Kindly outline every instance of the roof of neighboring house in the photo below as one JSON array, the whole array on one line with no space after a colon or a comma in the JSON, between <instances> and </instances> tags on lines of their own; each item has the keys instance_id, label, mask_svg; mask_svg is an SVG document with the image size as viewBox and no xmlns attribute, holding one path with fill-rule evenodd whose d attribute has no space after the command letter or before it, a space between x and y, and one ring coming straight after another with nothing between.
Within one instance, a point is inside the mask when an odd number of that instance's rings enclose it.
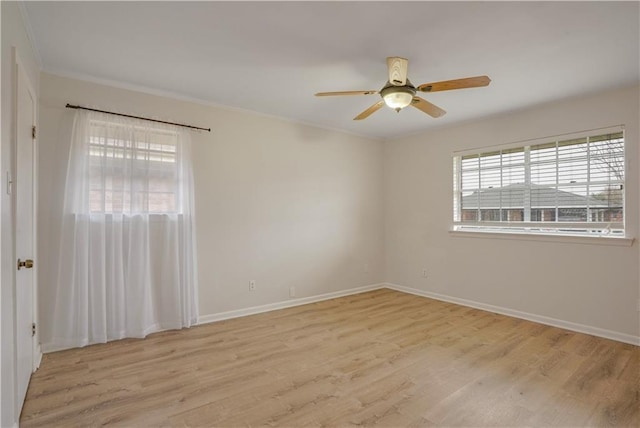
<instances>
[{"instance_id":1,"label":"roof of neighboring house","mask_svg":"<svg viewBox=\"0 0 640 428\"><path fill-rule=\"evenodd\" d=\"M595 198L590 196L586 196L564 191L549 187L533 184L531 186L531 208L555 208L556 206L560 208L585 207L587 206L595 208L611 208L615 206L611 202ZM523 183L519 183L506 186L480 190L480 209L489 209L510 208L515 209L524 207L524 193L525 189ZM473 193L462 198L462 209L478 209L478 191L474 191Z\"/></svg>"}]
</instances>

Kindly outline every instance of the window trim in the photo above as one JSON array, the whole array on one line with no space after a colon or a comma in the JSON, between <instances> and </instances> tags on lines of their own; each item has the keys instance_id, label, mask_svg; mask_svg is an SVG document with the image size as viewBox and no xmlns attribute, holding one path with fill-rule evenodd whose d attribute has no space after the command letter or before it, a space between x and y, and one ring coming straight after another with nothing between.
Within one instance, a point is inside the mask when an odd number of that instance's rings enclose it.
<instances>
[{"instance_id":1,"label":"window trim","mask_svg":"<svg viewBox=\"0 0 640 428\"><path fill-rule=\"evenodd\" d=\"M629 164L626 158L626 143L624 148L625 160L624 164L623 209L623 222L534 222L530 221L512 222L488 221L461 221L462 192L460 188L462 157L470 155L479 155L490 152L495 151L523 148L526 156L527 148L538 145L595 136L596 134L622 133L626 142L624 125L616 125L610 127L598 128L587 130L490 146L468 148L452 152L453 168L453 219L449 232L450 236L466 236L484 238L498 238L587 243L596 243L629 246L633 244L635 238L629 236L626 226L627 220L627 206L626 202L627 186L626 178ZM588 230L599 230L612 228L623 228L624 234L589 233ZM586 226L587 232L569 232L561 230L563 225L569 227ZM531 171L525 166L525 183ZM540 228L556 229L548 232L534 229ZM525 209L528 202L525 196ZM530 165L526 158L525 165Z\"/></svg>"},{"instance_id":2,"label":"window trim","mask_svg":"<svg viewBox=\"0 0 640 428\"><path fill-rule=\"evenodd\" d=\"M550 242L580 244L591 244L615 246L622 246L631 247L636 239L632 237L594 235L594 236L572 234L574 235L567 235L556 233L551 234L537 233L528 233L509 231L481 230L460 230L450 229L448 232L451 237L458 238L474 238L514 240L520 240L544 242Z\"/></svg>"}]
</instances>

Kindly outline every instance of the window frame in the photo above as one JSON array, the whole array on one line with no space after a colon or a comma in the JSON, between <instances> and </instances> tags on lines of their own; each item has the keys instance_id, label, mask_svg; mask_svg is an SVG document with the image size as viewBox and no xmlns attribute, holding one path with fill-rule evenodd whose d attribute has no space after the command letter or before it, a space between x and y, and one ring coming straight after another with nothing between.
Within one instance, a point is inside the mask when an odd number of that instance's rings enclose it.
<instances>
[{"instance_id":1,"label":"window frame","mask_svg":"<svg viewBox=\"0 0 640 428\"><path fill-rule=\"evenodd\" d=\"M542 238L553 238L552 240L571 238L584 241L585 238L600 241L604 239L609 242L619 241L625 245L633 243L626 227L628 210L626 202L628 165L625 134L623 124L609 127L571 133L484 147L478 147L452 152L453 170L453 217L450 232L453 236L508 237L533 239ZM624 168L624 176L622 180L622 222L591 221L589 216L585 222L557 221L531 221L531 216L535 209L532 205L531 191L536 184L531 182L531 164L530 153L531 147L553 144L570 140L586 139L606 134L615 134L622 132ZM481 220L482 206L478 202L476 220L463 220L462 158L475 155L480 158L483 154L505 151L516 151L523 148L524 156L524 180L522 187L525 194L522 210L530 216L523 215L525 221L491 221ZM555 184L550 186L557 192L563 186L556 177ZM558 175L560 164L556 157L555 170ZM587 159L587 174L593 168ZM612 226L617 229L615 233L609 233ZM484 190L479 182L477 192ZM591 184L589 175L586 184L587 188ZM499 171L503 173L502 158ZM482 168L479 159L478 174ZM500 189L504 186L501 180ZM504 208L500 207L501 214Z\"/></svg>"}]
</instances>

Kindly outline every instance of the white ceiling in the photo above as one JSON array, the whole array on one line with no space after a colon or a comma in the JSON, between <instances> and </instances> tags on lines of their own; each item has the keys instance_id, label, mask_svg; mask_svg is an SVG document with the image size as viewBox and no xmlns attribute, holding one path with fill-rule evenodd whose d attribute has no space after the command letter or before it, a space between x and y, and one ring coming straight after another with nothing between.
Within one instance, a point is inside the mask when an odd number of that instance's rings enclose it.
<instances>
[{"instance_id":1,"label":"white ceiling","mask_svg":"<svg viewBox=\"0 0 640 428\"><path fill-rule=\"evenodd\" d=\"M138 86L186 97L380 138L415 133L436 126L474 119L576 95L640 82L639 2L263 2L26 2L26 13L45 71ZM359 122L351 119L378 100L377 95L316 98L314 92L381 89L387 79L386 56L402 56L409 59L409 78L415 84L487 74L493 80L489 87L435 93L422 95L448 112L438 120L410 107L398 113L386 108Z\"/></svg>"}]
</instances>

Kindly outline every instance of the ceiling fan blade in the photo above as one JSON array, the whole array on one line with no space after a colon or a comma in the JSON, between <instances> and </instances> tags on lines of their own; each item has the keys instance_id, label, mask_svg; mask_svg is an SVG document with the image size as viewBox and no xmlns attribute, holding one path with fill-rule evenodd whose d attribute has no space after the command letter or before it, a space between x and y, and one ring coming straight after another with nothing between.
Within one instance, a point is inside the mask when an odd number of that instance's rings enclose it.
<instances>
[{"instance_id":1,"label":"ceiling fan blade","mask_svg":"<svg viewBox=\"0 0 640 428\"><path fill-rule=\"evenodd\" d=\"M423 84L418 86L417 90L424 92L433 92L467 88L482 87L489 85L491 79L487 76L477 76L473 77L443 81Z\"/></svg>"},{"instance_id":2,"label":"ceiling fan blade","mask_svg":"<svg viewBox=\"0 0 640 428\"><path fill-rule=\"evenodd\" d=\"M389 78L390 83L395 86L402 86L406 85L407 80L408 64L408 60L404 58L398 57L388 57L387 62Z\"/></svg>"},{"instance_id":3,"label":"ceiling fan blade","mask_svg":"<svg viewBox=\"0 0 640 428\"><path fill-rule=\"evenodd\" d=\"M437 118L442 116L447 113L444 110L420 97L414 96L411 105L416 108L433 117Z\"/></svg>"},{"instance_id":4,"label":"ceiling fan blade","mask_svg":"<svg viewBox=\"0 0 640 428\"><path fill-rule=\"evenodd\" d=\"M352 95L367 95L378 94L378 91L374 90L371 90L367 91L348 91L328 92L324 92L316 93L315 96L331 96Z\"/></svg>"},{"instance_id":5,"label":"ceiling fan blade","mask_svg":"<svg viewBox=\"0 0 640 428\"><path fill-rule=\"evenodd\" d=\"M384 104L384 100L380 100L379 102L373 105L361 113L352 120L362 120L366 118L383 107L385 103Z\"/></svg>"}]
</instances>

